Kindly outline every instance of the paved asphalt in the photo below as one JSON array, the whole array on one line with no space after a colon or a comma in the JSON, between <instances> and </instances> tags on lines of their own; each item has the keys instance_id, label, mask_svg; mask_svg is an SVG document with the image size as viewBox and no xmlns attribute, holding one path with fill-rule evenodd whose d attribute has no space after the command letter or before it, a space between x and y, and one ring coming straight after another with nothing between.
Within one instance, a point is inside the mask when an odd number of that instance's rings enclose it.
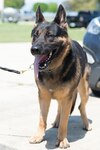
<instances>
[{"instance_id":1,"label":"paved asphalt","mask_svg":"<svg viewBox=\"0 0 100 150\"><path fill-rule=\"evenodd\" d=\"M50 108L48 119L48 124L45 139L42 143L38 144L29 144L29 138L36 133L38 123L39 115L39 109L37 95L37 89L34 80L34 74L33 70L25 73L21 75L19 75L12 73L7 72L0 70L0 150L43 150L58 149L60 148L55 148L55 144L57 132L57 129L53 129L51 125L55 118L56 112L56 108L57 106L56 101L52 101ZM88 132L85 132L82 128L82 122L78 109L78 107L80 100L78 95L78 100L74 111L72 115L69 120L68 133L68 139L70 143L70 148L67 149L72 150L100 150L100 98L99 98L92 96L89 97L89 101L87 105L87 111L88 117L92 125L93 130ZM0 44L0 66L7 67L20 70L22 69L26 69L29 65L33 63L34 59L30 52L30 47L32 46L28 43L14 43L9 44L5 43L7 44Z\"/></svg>"}]
</instances>

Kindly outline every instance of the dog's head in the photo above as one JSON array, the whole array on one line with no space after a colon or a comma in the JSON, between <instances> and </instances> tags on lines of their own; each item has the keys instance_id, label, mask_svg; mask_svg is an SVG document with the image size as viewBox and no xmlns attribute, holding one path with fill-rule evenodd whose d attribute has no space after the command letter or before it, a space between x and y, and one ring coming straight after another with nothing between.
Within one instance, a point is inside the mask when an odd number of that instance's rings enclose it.
<instances>
[{"instance_id":1,"label":"dog's head","mask_svg":"<svg viewBox=\"0 0 100 150\"><path fill-rule=\"evenodd\" d=\"M60 5L58 9L57 13L53 21L50 23L46 21L41 11L40 7L39 6L36 12L36 24L37 24L33 30L32 31L32 43L31 52L35 57L35 69L37 69L40 71L45 71L52 70L58 67L61 65L63 58L64 60L65 55L68 51L70 43L70 41L68 37L67 29L66 14L66 13L62 5Z\"/></svg>"}]
</instances>

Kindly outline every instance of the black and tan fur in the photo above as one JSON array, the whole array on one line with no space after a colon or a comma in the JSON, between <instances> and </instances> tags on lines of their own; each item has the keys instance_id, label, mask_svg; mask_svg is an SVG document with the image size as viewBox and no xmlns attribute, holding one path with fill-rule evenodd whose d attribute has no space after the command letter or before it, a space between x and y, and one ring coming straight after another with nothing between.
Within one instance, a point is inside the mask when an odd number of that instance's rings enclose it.
<instances>
[{"instance_id":1,"label":"black and tan fur","mask_svg":"<svg viewBox=\"0 0 100 150\"><path fill-rule=\"evenodd\" d=\"M70 39L68 35L67 29L66 14L64 9L62 5L60 5L57 12L55 19L50 23L46 21L39 7L36 13L36 21L37 25L35 27L32 31L32 39L33 37L32 43L31 52L35 57L35 79L37 84L38 90L40 109L40 117L39 128L37 133L36 136L32 137L30 141L30 143L38 143L42 141L45 133L47 122L47 118L49 107L51 100L52 99L56 99L58 103L58 112L55 121L53 125L54 127L58 127L58 133L57 137L56 146L58 146L62 148L66 148L70 146L69 145L67 138L67 132L68 120L70 113L72 110L76 100L77 94L78 91L79 93L81 98L81 102L79 108L84 125L85 130L91 130L91 128L87 118L85 107L88 100L89 92L89 88L87 78L89 72L88 71L86 56L82 48L77 42Z\"/></svg>"}]
</instances>

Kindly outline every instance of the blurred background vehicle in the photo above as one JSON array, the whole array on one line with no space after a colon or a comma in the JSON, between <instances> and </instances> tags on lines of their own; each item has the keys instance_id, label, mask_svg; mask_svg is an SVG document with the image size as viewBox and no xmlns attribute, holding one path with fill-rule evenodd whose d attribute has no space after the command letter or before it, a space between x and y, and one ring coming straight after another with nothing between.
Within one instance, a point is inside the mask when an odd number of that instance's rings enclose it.
<instances>
[{"instance_id":1,"label":"blurred background vehicle","mask_svg":"<svg viewBox=\"0 0 100 150\"><path fill-rule=\"evenodd\" d=\"M72 11L68 12L67 12L66 16L67 14L67 21L70 28L74 28L79 26L77 24L78 16L78 12Z\"/></svg>"},{"instance_id":2,"label":"blurred background vehicle","mask_svg":"<svg viewBox=\"0 0 100 150\"><path fill-rule=\"evenodd\" d=\"M17 23L19 21L20 15L18 10L14 8L10 7L8 7L4 8L4 10L2 11L1 18L2 22L12 22Z\"/></svg>"},{"instance_id":3,"label":"blurred background vehicle","mask_svg":"<svg viewBox=\"0 0 100 150\"><path fill-rule=\"evenodd\" d=\"M34 18L33 5L24 5L20 10L20 20L25 21L33 21Z\"/></svg>"},{"instance_id":4,"label":"blurred background vehicle","mask_svg":"<svg viewBox=\"0 0 100 150\"><path fill-rule=\"evenodd\" d=\"M89 80L90 84L90 86L94 94L96 94L100 95L100 17L97 17L93 19L89 24L87 28L87 30L84 37L83 42L83 47L87 55L88 61L89 65L90 63L91 68L91 72Z\"/></svg>"},{"instance_id":5,"label":"blurred background vehicle","mask_svg":"<svg viewBox=\"0 0 100 150\"><path fill-rule=\"evenodd\" d=\"M56 13L52 12L43 12L43 14L46 20L48 21L52 21L55 17Z\"/></svg>"},{"instance_id":6,"label":"blurred background vehicle","mask_svg":"<svg viewBox=\"0 0 100 150\"><path fill-rule=\"evenodd\" d=\"M69 27L74 28L85 27L86 28L91 20L96 17L100 16L100 11L81 11L77 12L70 12L67 14L67 18Z\"/></svg>"}]
</instances>

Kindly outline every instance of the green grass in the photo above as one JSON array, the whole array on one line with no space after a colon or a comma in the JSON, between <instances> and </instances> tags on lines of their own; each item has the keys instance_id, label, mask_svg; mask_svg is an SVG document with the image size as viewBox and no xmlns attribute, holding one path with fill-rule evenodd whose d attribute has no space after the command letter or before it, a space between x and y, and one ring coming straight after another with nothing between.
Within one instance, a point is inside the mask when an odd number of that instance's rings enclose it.
<instances>
[{"instance_id":1,"label":"green grass","mask_svg":"<svg viewBox=\"0 0 100 150\"><path fill-rule=\"evenodd\" d=\"M15 24L13 23L0 23L0 43L3 42L31 42L31 31L33 27L33 24L35 23L24 22L22 23ZM85 29L84 28L80 29L71 29L69 28L68 32L71 38L75 40L81 41L83 38L85 31Z\"/></svg>"},{"instance_id":2,"label":"green grass","mask_svg":"<svg viewBox=\"0 0 100 150\"><path fill-rule=\"evenodd\" d=\"M33 25L31 24L20 24L6 23L1 23L0 26L0 42L27 42L31 41L31 32Z\"/></svg>"},{"instance_id":3,"label":"green grass","mask_svg":"<svg viewBox=\"0 0 100 150\"><path fill-rule=\"evenodd\" d=\"M83 41L84 33L85 35L86 29L84 28L72 28L68 30L69 36L74 40L79 41Z\"/></svg>"}]
</instances>

